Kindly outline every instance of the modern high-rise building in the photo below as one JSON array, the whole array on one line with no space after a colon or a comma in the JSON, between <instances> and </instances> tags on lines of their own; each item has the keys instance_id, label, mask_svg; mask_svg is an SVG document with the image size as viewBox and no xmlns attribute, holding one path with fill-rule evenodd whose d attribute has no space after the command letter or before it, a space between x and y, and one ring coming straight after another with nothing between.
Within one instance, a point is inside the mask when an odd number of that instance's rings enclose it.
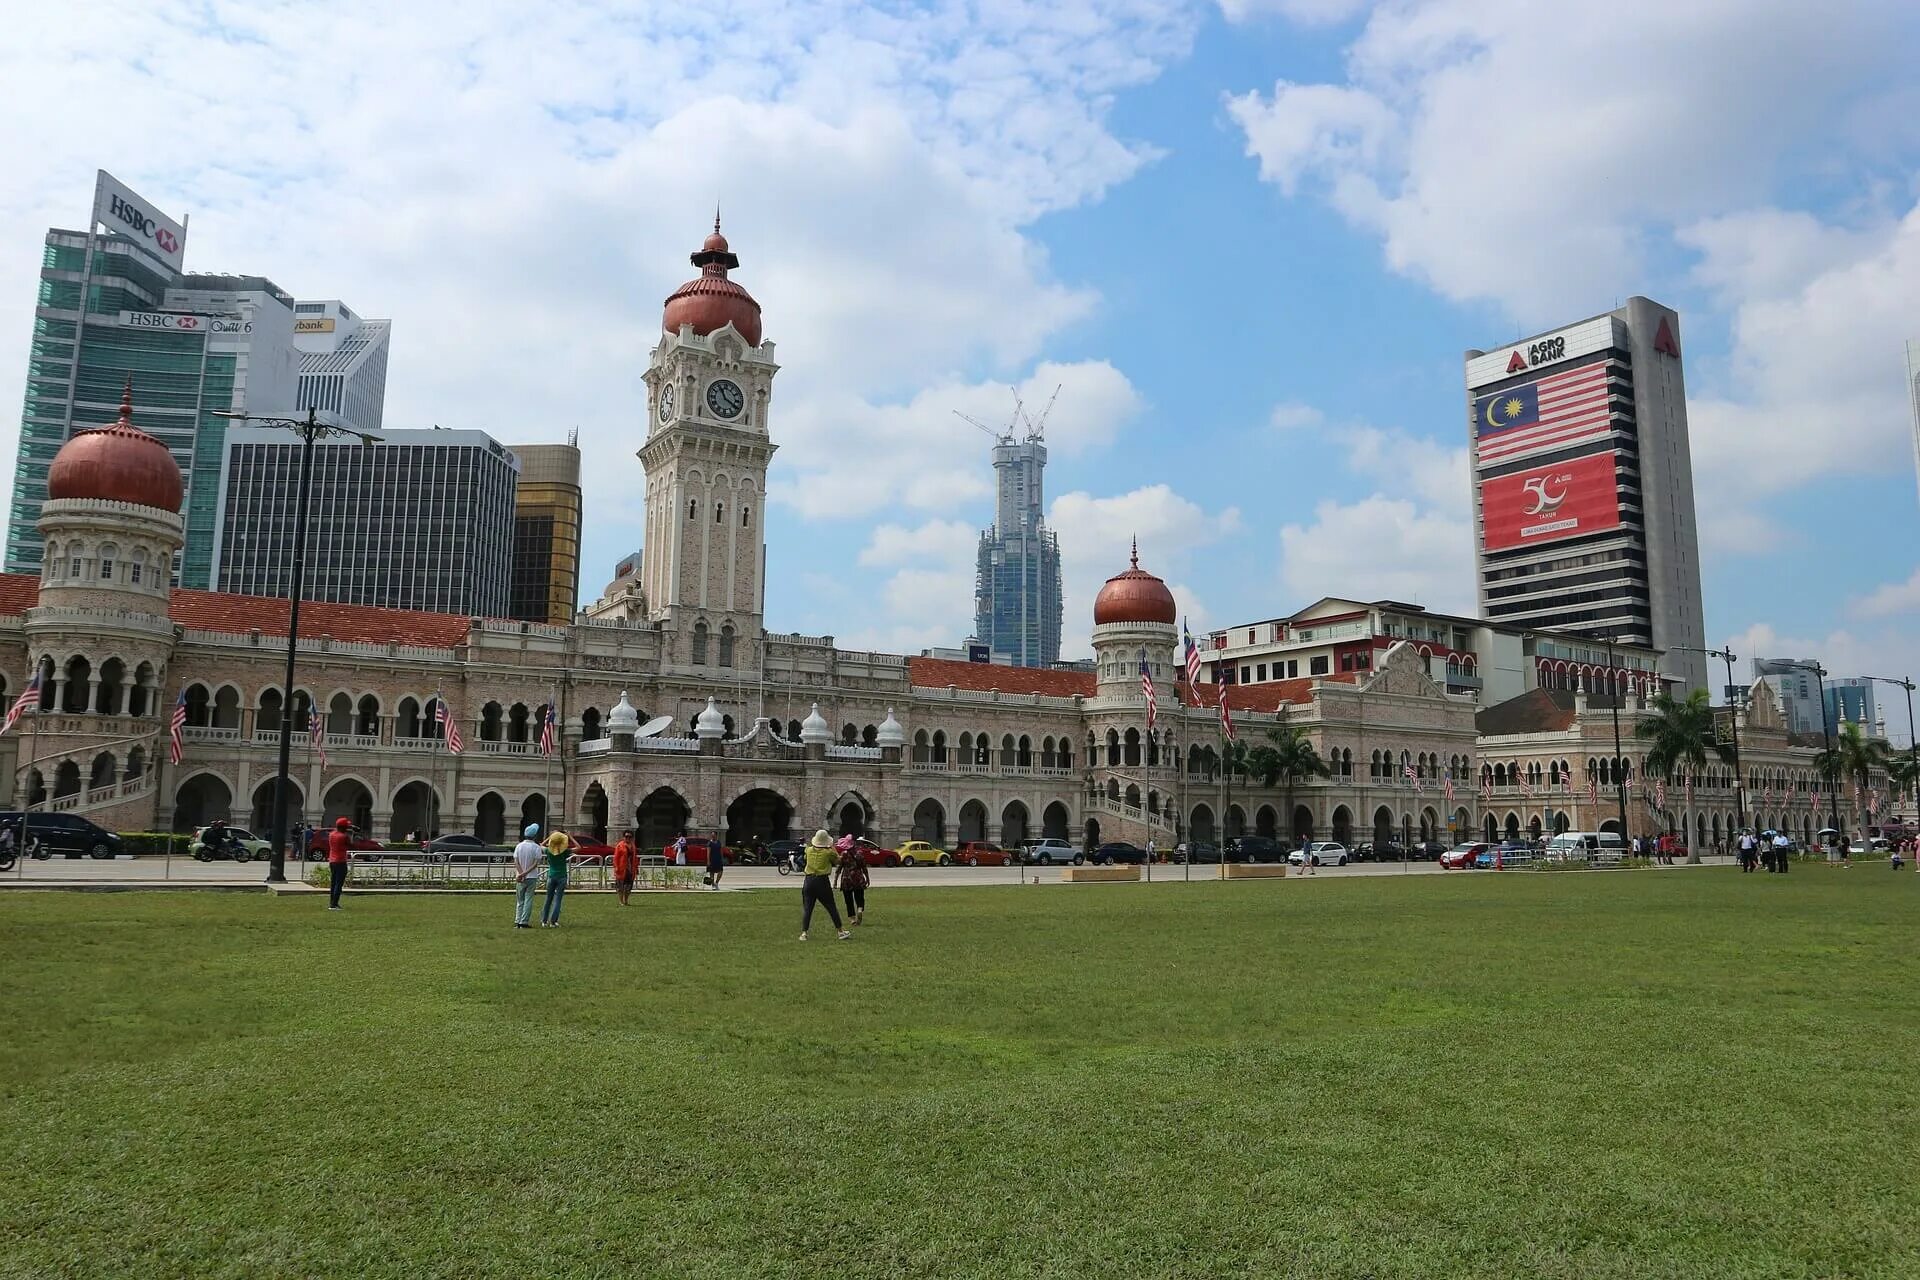
<instances>
[{"instance_id":1,"label":"modern high-rise building","mask_svg":"<svg viewBox=\"0 0 1920 1280\"><path fill-rule=\"evenodd\" d=\"M1638 295L1614 311L1488 351L1469 350L1465 360L1480 613L1508 626L1540 626L1664 651L1663 670L1689 688L1707 688L1704 621L1678 313Z\"/></svg>"},{"instance_id":2,"label":"modern high-rise building","mask_svg":"<svg viewBox=\"0 0 1920 1280\"><path fill-rule=\"evenodd\" d=\"M494 618L507 617L518 463L510 451L481 431L435 429L387 432L378 443L366 444L348 436L315 444L302 599ZM302 445L292 432L266 427L229 430L220 496L220 534L214 549L216 590L237 594L287 597L291 591Z\"/></svg>"},{"instance_id":3,"label":"modern high-rise building","mask_svg":"<svg viewBox=\"0 0 1920 1280\"><path fill-rule=\"evenodd\" d=\"M1768 686L1780 704L1787 729L1791 733L1820 734L1822 726L1822 706L1820 686L1815 674L1816 659L1755 658L1751 664L1755 680Z\"/></svg>"},{"instance_id":4,"label":"modern high-rise building","mask_svg":"<svg viewBox=\"0 0 1920 1280\"><path fill-rule=\"evenodd\" d=\"M982 532L978 548L975 637L988 647L995 661L1015 666L1049 668L1059 661L1062 625L1061 555L1056 535L1044 525L1043 474L1048 452L1036 434L1017 441L1010 432L1000 438L993 451L997 491L995 524Z\"/></svg>"},{"instance_id":5,"label":"modern high-rise building","mask_svg":"<svg viewBox=\"0 0 1920 1280\"><path fill-rule=\"evenodd\" d=\"M1857 723L1868 734L1877 734L1880 716L1875 697L1874 681L1866 677L1843 678L1829 677L1824 683L1824 694L1827 713L1833 726L1846 722Z\"/></svg>"},{"instance_id":6,"label":"modern high-rise building","mask_svg":"<svg viewBox=\"0 0 1920 1280\"><path fill-rule=\"evenodd\" d=\"M297 369L291 296L263 277L188 274L184 270L185 223L174 221L102 170L86 230L49 229L45 238L8 530L6 571L37 574L43 548L37 529L48 464L72 434L113 421L125 384L131 378L145 427L166 444L187 479L185 541L173 574L181 586L209 588L221 454L228 423L222 412L289 412L293 408Z\"/></svg>"},{"instance_id":7,"label":"modern high-rise building","mask_svg":"<svg viewBox=\"0 0 1920 1280\"><path fill-rule=\"evenodd\" d=\"M297 408L311 407L333 415L338 424L365 432L378 432L382 424L391 327L391 321L361 318L338 299L295 302L294 341L300 355Z\"/></svg>"},{"instance_id":8,"label":"modern high-rise building","mask_svg":"<svg viewBox=\"0 0 1920 1280\"><path fill-rule=\"evenodd\" d=\"M579 555L582 511L581 456L576 443L511 446L511 451L520 463L513 536L509 617L561 626L572 622L578 605L580 564Z\"/></svg>"}]
</instances>

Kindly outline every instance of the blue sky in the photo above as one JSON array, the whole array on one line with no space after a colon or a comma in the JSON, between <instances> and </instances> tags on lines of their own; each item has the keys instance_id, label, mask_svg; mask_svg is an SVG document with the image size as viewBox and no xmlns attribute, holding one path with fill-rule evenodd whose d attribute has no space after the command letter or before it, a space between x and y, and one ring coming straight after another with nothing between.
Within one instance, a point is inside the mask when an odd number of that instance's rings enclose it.
<instances>
[{"instance_id":1,"label":"blue sky","mask_svg":"<svg viewBox=\"0 0 1920 1280\"><path fill-rule=\"evenodd\" d=\"M1288 612L1323 594L1391 595L1456 610L1473 604L1459 354L1648 295L1682 311L1710 637L1881 673L1920 668L1920 530L1901 344L1920 335L1919 10L1889 0L1826 8L1776 0L1632 0L1582 11L1507 0L1224 0L1219 4L872 6L817 0L700 9L560 3L523 17L510 6L208 3L183 12L44 5L14 23L0 131L18 146L0 182L0 345L0 401L18 405L41 231L82 218L97 165L191 222L190 265L265 273L302 296L336 296L395 323L388 424L477 426L510 441L557 440L578 425L589 466L585 593L639 542L640 376L665 294L683 278L716 197L784 367L776 387L769 625L897 651L957 641L970 626L973 537L990 510L986 442L950 412L1003 420L1015 385L1041 400L1059 383L1048 491L1067 559L1069 651L1083 651L1090 597L1138 533L1144 563L1171 581L1197 626Z\"/></svg>"}]
</instances>

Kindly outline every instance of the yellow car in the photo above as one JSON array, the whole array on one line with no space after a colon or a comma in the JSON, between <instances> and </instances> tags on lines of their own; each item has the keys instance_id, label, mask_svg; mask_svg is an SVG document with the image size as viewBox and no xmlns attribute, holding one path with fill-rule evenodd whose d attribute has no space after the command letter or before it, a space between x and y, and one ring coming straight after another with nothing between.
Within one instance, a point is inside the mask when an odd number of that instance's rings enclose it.
<instances>
[{"instance_id":1,"label":"yellow car","mask_svg":"<svg viewBox=\"0 0 1920 1280\"><path fill-rule=\"evenodd\" d=\"M911 840L899 846L897 852L901 866L944 866L951 865L953 861L951 854L925 841Z\"/></svg>"}]
</instances>

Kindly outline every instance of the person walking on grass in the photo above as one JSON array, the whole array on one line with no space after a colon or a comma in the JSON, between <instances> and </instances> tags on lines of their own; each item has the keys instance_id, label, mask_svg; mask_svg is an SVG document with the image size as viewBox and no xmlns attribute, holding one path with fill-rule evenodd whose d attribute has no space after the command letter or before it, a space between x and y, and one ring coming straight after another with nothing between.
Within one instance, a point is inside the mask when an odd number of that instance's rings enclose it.
<instances>
[{"instance_id":1,"label":"person walking on grass","mask_svg":"<svg viewBox=\"0 0 1920 1280\"><path fill-rule=\"evenodd\" d=\"M707 846L707 882L710 889L716 890L720 887L722 876L726 869L726 846L718 839L709 839Z\"/></svg>"},{"instance_id":2,"label":"person walking on grass","mask_svg":"<svg viewBox=\"0 0 1920 1280\"><path fill-rule=\"evenodd\" d=\"M328 836L327 858L329 869L329 910L339 910L342 892L347 879L351 856L350 820L343 816L336 819L335 828Z\"/></svg>"},{"instance_id":3,"label":"person walking on grass","mask_svg":"<svg viewBox=\"0 0 1920 1280\"><path fill-rule=\"evenodd\" d=\"M616 893L619 903L623 906L629 905L629 897L635 882L637 871L637 849L634 832L628 829L614 847L612 860Z\"/></svg>"},{"instance_id":4,"label":"person walking on grass","mask_svg":"<svg viewBox=\"0 0 1920 1280\"><path fill-rule=\"evenodd\" d=\"M836 853L833 839L821 828L810 838L805 847L804 875L801 888L803 909L803 926L799 941L807 941L813 912L816 904L823 906L835 925L838 940L848 940L851 936L842 920L834 900L832 881Z\"/></svg>"},{"instance_id":5,"label":"person walking on grass","mask_svg":"<svg viewBox=\"0 0 1920 1280\"><path fill-rule=\"evenodd\" d=\"M531 927L531 919L543 852L538 840L539 828L537 824L528 824L523 831L523 838L515 847L513 852L516 898L514 927L523 929Z\"/></svg>"},{"instance_id":6,"label":"person walking on grass","mask_svg":"<svg viewBox=\"0 0 1920 1280\"><path fill-rule=\"evenodd\" d=\"M870 870L853 838L847 835L839 843L839 864L837 870L838 879L847 914L846 921L849 927L863 923L866 888L870 881Z\"/></svg>"},{"instance_id":7,"label":"person walking on grass","mask_svg":"<svg viewBox=\"0 0 1920 1280\"><path fill-rule=\"evenodd\" d=\"M562 902L567 885L571 840L565 833L556 829L550 832L545 842L546 894L541 913L543 927L559 927Z\"/></svg>"}]
</instances>

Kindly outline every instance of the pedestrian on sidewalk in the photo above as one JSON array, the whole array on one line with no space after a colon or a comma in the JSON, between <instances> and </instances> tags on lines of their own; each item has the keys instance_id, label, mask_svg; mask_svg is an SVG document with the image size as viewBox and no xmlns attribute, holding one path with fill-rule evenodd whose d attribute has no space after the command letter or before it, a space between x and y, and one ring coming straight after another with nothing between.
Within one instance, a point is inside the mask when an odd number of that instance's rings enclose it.
<instances>
[{"instance_id":1,"label":"pedestrian on sidewalk","mask_svg":"<svg viewBox=\"0 0 1920 1280\"><path fill-rule=\"evenodd\" d=\"M684 833L680 833L676 838L672 847L674 865L684 868L687 864L687 839Z\"/></svg>"},{"instance_id":2,"label":"pedestrian on sidewalk","mask_svg":"<svg viewBox=\"0 0 1920 1280\"><path fill-rule=\"evenodd\" d=\"M538 824L528 824L523 831L523 838L515 847L513 854L516 896L514 928L529 928L542 860L542 849L537 840L539 829Z\"/></svg>"},{"instance_id":3,"label":"pedestrian on sidewalk","mask_svg":"<svg viewBox=\"0 0 1920 1280\"><path fill-rule=\"evenodd\" d=\"M866 888L870 882L870 871L856 843L851 836L845 836L839 843L838 879L847 914L847 923L849 927L861 924L863 920Z\"/></svg>"},{"instance_id":4,"label":"pedestrian on sidewalk","mask_svg":"<svg viewBox=\"0 0 1920 1280\"><path fill-rule=\"evenodd\" d=\"M726 858L726 848L720 839L709 839L707 847L707 881L710 888L716 890L720 887L721 879L727 865Z\"/></svg>"},{"instance_id":5,"label":"pedestrian on sidewalk","mask_svg":"<svg viewBox=\"0 0 1920 1280\"><path fill-rule=\"evenodd\" d=\"M550 832L545 843L546 881L546 894L542 909L542 927L559 927L562 902L567 886L571 840L564 832L556 829Z\"/></svg>"},{"instance_id":6,"label":"pedestrian on sidewalk","mask_svg":"<svg viewBox=\"0 0 1920 1280\"><path fill-rule=\"evenodd\" d=\"M816 905L823 905L834 924L839 940L848 940L851 936L843 922L834 900L832 878L835 860L834 841L824 829L819 829L808 841L805 847L804 873L801 890L803 903L803 926L799 941L807 941L813 911Z\"/></svg>"},{"instance_id":7,"label":"pedestrian on sidewalk","mask_svg":"<svg viewBox=\"0 0 1920 1280\"><path fill-rule=\"evenodd\" d=\"M343 816L336 819L335 828L328 836L329 892L329 910L339 910L342 892L347 879L351 856L350 818Z\"/></svg>"},{"instance_id":8,"label":"pedestrian on sidewalk","mask_svg":"<svg viewBox=\"0 0 1920 1280\"><path fill-rule=\"evenodd\" d=\"M624 832L614 848L612 860L615 886L618 901L623 906L629 905L629 896L636 880L638 851L634 832L629 830Z\"/></svg>"}]
</instances>

